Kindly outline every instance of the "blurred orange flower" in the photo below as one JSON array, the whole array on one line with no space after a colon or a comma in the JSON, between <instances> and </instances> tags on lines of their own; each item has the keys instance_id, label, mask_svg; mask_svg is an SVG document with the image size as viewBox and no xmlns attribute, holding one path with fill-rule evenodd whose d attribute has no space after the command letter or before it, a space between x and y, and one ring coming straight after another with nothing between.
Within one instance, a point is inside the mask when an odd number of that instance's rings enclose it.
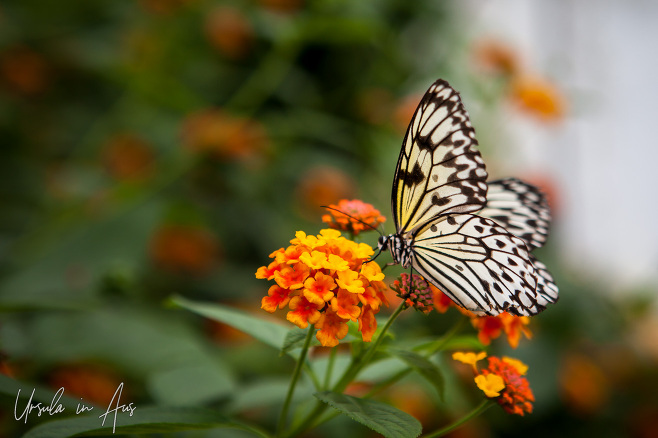
<instances>
[{"instance_id":1,"label":"blurred orange flower","mask_svg":"<svg viewBox=\"0 0 658 438\"><path fill-rule=\"evenodd\" d=\"M411 415L425 425L433 421L436 416L436 411L435 404L425 388L419 384L413 383L406 383L408 384L394 386L388 392L388 396L393 406Z\"/></svg>"},{"instance_id":2,"label":"blurred orange flower","mask_svg":"<svg viewBox=\"0 0 658 438\"><path fill-rule=\"evenodd\" d=\"M454 302L445 294L433 285L429 284L430 288L432 292L432 299L434 307L438 313L446 313L448 309L452 306L454 306Z\"/></svg>"},{"instance_id":3,"label":"blurred orange flower","mask_svg":"<svg viewBox=\"0 0 658 438\"><path fill-rule=\"evenodd\" d=\"M103 160L106 168L113 177L119 180L140 180L150 176L153 170L154 156L152 148L146 141L133 134L119 134L110 139L105 146L103 153Z\"/></svg>"},{"instance_id":4,"label":"blurred orange flower","mask_svg":"<svg viewBox=\"0 0 658 438\"><path fill-rule=\"evenodd\" d=\"M402 99L398 104L394 112L392 121L394 126L402 132L405 132L414 114L422 95L417 94L413 94Z\"/></svg>"},{"instance_id":5,"label":"blurred orange flower","mask_svg":"<svg viewBox=\"0 0 658 438\"><path fill-rule=\"evenodd\" d=\"M150 242L150 254L155 263L165 269L179 273L200 274L208 272L218 257L218 244L216 238L207 230L197 227L181 225L165 225L156 231Z\"/></svg>"},{"instance_id":6,"label":"blurred orange flower","mask_svg":"<svg viewBox=\"0 0 658 438\"><path fill-rule=\"evenodd\" d=\"M309 169L301 176L297 188L297 196L302 206L309 217L314 217L319 213L324 212L323 206L329 205L338 201L338 200L352 196L355 192L355 183L347 174L340 170L329 166L317 166Z\"/></svg>"},{"instance_id":7,"label":"blurred orange flower","mask_svg":"<svg viewBox=\"0 0 658 438\"><path fill-rule=\"evenodd\" d=\"M259 156L270 144L264 127L256 121L232 116L219 109L207 109L189 115L183 123L182 134L183 144L191 151L211 154L221 159L233 159L246 160Z\"/></svg>"},{"instance_id":8,"label":"blurred orange flower","mask_svg":"<svg viewBox=\"0 0 658 438\"><path fill-rule=\"evenodd\" d=\"M558 88L547 80L536 76L526 75L521 75L514 78L511 83L511 97L516 106L521 110L538 118L549 121L561 119L566 114L566 100Z\"/></svg>"},{"instance_id":9,"label":"blurred orange flower","mask_svg":"<svg viewBox=\"0 0 658 438\"><path fill-rule=\"evenodd\" d=\"M377 326L375 315L382 304L388 304L383 294L381 269L374 261L362 266L374 253L370 246L347 239L334 229L324 229L316 236L298 230L289 247L280 249L269 255L276 261L257 269L256 277L260 279L274 279L277 285L271 287L267 296L262 299L261 308L270 313L287 305L290 310L287 314L287 319L302 329L312 323L318 331L316 337L324 347L334 347L347 333L347 321L358 321L363 340L369 343ZM292 258L285 255L294 254Z\"/></svg>"},{"instance_id":10,"label":"blurred orange flower","mask_svg":"<svg viewBox=\"0 0 658 438\"><path fill-rule=\"evenodd\" d=\"M244 57L250 51L253 44L254 37L254 33L250 22L243 12L238 9L228 6L218 6L207 15L205 22L205 33L208 40L218 51L230 58L236 59Z\"/></svg>"},{"instance_id":11,"label":"blurred orange flower","mask_svg":"<svg viewBox=\"0 0 658 438\"><path fill-rule=\"evenodd\" d=\"M471 318L471 322L474 328L478 329L478 338L482 344L489 345L492 340L498 338L504 332L511 347L516 349L522 334L529 339L533 336L527 325L531 322L529 318L525 316L515 316L504 312L496 316L486 316L480 317L473 315Z\"/></svg>"},{"instance_id":12,"label":"blurred orange flower","mask_svg":"<svg viewBox=\"0 0 658 438\"><path fill-rule=\"evenodd\" d=\"M520 71L520 61L517 53L509 46L499 41L492 39L485 39L475 42L473 53L475 62L477 66L488 72L510 76L517 75Z\"/></svg>"},{"instance_id":13,"label":"blurred orange flower","mask_svg":"<svg viewBox=\"0 0 658 438\"><path fill-rule=\"evenodd\" d=\"M386 221L385 217L380 214L379 210L375 209L372 205L359 200L350 200L342 199L336 204L332 204L327 207L328 214L322 215L322 221L326 223L329 227L348 232L355 236L361 232L375 228Z\"/></svg>"},{"instance_id":14,"label":"blurred orange flower","mask_svg":"<svg viewBox=\"0 0 658 438\"><path fill-rule=\"evenodd\" d=\"M58 389L63 387L66 394L73 395L83 398L85 402L90 402L103 406L107 406L112 399L116 390L122 382L118 375L109 369L103 366L86 364L74 364L60 367L51 373L49 380L50 386L54 388ZM127 388L124 386L121 396L122 401L130 398Z\"/></svg>"},{"instance_id":15,"label":"blurred orange flower","mask_svg":"<svg viewBox=\"0 0 658 438\"><path fill-rule=\"evenodd\" d=\"M609 397L609 384L608 379L601 367L593 360L583 354L570 354L565 357L560 367L559 380L562 396L567 405L571 407L577 414L584 415L589 415L594 413L604 406Z\"/></svg>"},{"instance_id":16,"label":"blurred orange flower","mask_svg":"<svg viewBox=\"0 0 658 438\"><path fill-rule=\"evenodd\" d=\"M0 56L0 81L7 89L20 95L31 96L37 95L43 92L48 88L51 74L47 63L43 56L27 47L20 46L5 50Z\"/></svg>"}]
</instances>

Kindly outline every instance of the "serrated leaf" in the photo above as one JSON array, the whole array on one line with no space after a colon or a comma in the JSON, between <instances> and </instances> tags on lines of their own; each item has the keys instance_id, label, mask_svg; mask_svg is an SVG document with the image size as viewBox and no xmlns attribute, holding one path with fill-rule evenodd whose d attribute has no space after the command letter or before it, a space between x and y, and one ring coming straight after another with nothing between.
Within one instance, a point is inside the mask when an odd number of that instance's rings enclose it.
<instances>
[{"instance_id":1,"label":"serrated leaf","mask_svg":"<svg viewBox=\"0 0 658 438\"><path fill-rule=\"evenodd\" d=\"M411 351L395 349L388 349L389 352L403 361L415 370L434 386L441 400L444 401L445 389L445 380L438 366L423 356L417 353Z\"/></svg>"},{"instance_id":2,"label":"serrated leaf","mask_svg":"<svg viewBox=\"0 0 658 438\"><path fill-rule=\"evenodd\" d=\"M203 408L137 407L132 417L127 413L118 413L116 421L115 434L135 434L168 433L187 430L195 430L215 428L235 428L257 432L247 425L222 417L218 412ZM28 431L22 438L59 438L81 436L90 436L113 435L114 413L109 413L103 427L103 419L95 415L78 416L44 423Z\"/></svg>"},{"instance_id":3,"label":"serrated leaf","mask_svg":"<svg viewBox=\"0 0 658 438\"><path fill-rule=\"evenodd\" d=\"M422 433L422 426L420 422L412 416L404 412L384 403L372 400L359 398L329 391L314 394L318 399L351 418L388 438L416 438Z\"/></svg>"},{"instance_id":4,"label":"serrated leaf","mask_svg":"<svg viewBox=\"0 0 658 438\"><path fill-rule=\"evenodd\" d=\"M205 317L221 322L239 330L272 347L280 349L283 344L289 329L283 325L259 318L244 312L214 303L200 302L196 302L177 296L171 298L168 303L178 307L186 309Z\"/></svg>"}]
</instances>

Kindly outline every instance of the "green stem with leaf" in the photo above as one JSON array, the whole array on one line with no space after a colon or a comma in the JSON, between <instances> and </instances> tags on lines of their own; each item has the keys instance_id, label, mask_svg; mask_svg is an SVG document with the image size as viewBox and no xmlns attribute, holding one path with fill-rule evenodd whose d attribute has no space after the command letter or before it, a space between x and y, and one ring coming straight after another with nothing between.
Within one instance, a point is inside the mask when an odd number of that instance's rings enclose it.
<instances>
[{"instance_id":1,"label":"green stem with leaf","mask_svg":"<svg viewBox=\"0 0 658 438\"><path fill-rule=\"evenodd\" d=\"M354 358L351 364L337 383L333 386L332 391L337 392L343 392L345 389L365 366L370 362L393 322L406 307L403 301L389 318L380 332L369 348L361 355ZM315 408L295 427L289 433L284 436L289 437L297 436L306 430L323 422L320 417L327 407L325 403L317 402Z\"/></svg>"}]
</instances>

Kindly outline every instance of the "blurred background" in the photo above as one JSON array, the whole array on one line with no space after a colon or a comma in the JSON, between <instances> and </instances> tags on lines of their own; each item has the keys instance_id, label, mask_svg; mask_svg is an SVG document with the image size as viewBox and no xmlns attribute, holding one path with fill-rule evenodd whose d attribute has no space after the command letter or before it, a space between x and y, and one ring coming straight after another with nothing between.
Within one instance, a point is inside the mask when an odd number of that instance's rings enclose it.
<instances>
[{"instance_id":1,"label":"blurred background","mask_svg":"<svg viewBox=\"0 0 658 438\"><path fill-rule=\"evenodd\" d=\"M268 285L253 276L271 252L287 244L297 230L318 233L323 205L355 197L374 204L387 217L386 232L393 232L389 205L393 173L405 129L422 94L437 77L445 78L460 92L472 119L491 178L518 176L544 189L556 217L549 245L538 254L556 276L562 299L531 322L535 337L512 352L501 343L493 346L530 364L529 378L537 400L532 416L512 419L495 409L452 436L556 436L658 436L658 311L655 296L658 273L658 229L655 225L656 150L651 144L658 88L654 51L658 5L648 0L567 1L475 0L461 1L349 0L193 0L67 1L5 0L0 5L0 363L4 375L55 390L65 386L67 395L104 405L123 380L126 398L138 404L213 406L250 418L266 418L284 392L293 363L230 328L162 305L171 294L222 303L257 313ZM412 379L388 395L390 402L430 425L454 411ZM33 419L26 425L13 419L14 394L5 383L1 396L0 432L13 437L44 419ZM370 436L368 431L338 419L314 436L333 436L339 431ZM240 404L246 393L267 388L272 399L246 409ZM444 315L408 317L429 334ZM210 431L183 436L234 436ZM372 245L378 236L365 236Z\"/></svg>"}]
</instances>

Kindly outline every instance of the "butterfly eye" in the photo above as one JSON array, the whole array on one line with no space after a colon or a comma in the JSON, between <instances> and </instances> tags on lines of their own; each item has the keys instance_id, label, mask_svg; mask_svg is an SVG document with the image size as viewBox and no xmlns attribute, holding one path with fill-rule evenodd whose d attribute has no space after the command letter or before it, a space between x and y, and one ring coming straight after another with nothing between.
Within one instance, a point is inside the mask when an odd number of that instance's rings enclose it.
<instances>
[{"instance_id":1,"label":"butterfly eye","mask_svg":"<svg viewBox=\"0 0 658 438\"><path fill-rule=\"evenodd\" d=\"M378 240L378 249L382 251L383 251L387 250L388 242L388 237L386 236L380 236Z\"/></svg>"}]
</instances>

